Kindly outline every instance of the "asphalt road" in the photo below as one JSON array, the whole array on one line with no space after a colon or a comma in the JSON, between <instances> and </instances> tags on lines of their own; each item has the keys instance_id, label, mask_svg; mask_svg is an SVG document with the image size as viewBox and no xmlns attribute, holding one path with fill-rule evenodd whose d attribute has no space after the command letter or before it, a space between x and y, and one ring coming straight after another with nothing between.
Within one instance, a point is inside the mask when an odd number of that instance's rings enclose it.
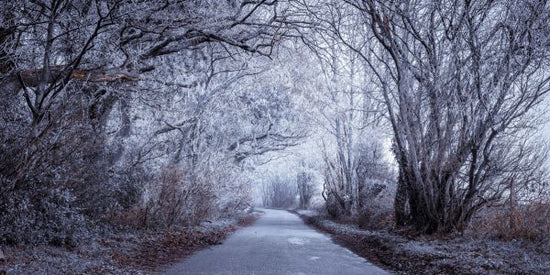
<instances>
[{"instance_id":1,"label":"asphalt road","mask_svg":"<svg viewBox=\"0 0 550 275\"><path fill-rule=\"evenodd\" d=\"M261 209L266 212L253 225L240 230L233 234L222 244L202 250L192 255L181 262L172 266L167 270L165 274L389 274L350 251L332 242L329 236L318 232L304 224L300 218L295 215L283 210L273 210Z\"/></svg>"}]
</instances>

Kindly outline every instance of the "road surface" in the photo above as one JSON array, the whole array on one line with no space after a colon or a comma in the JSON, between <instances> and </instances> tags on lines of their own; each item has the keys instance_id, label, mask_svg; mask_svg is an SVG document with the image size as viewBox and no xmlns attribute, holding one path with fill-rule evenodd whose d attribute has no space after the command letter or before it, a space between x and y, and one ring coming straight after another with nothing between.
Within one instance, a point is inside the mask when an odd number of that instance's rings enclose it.
<instances>
[{"instance_id":1,"label":"road surface","mask_svg":"<svg viewBox=\"0 0 550 275\"><path fill-rule=\"evenodd\" d=\"M305 225L299 217L284 210L274 210L262 209L265 213L251 226L242 229L233 234L222 244L202 250L192 255L181 262L172 266L167 270L165 274L389 274L346 249L333 243L329 236L320 233Z\"/></svg>"}]
</instances>

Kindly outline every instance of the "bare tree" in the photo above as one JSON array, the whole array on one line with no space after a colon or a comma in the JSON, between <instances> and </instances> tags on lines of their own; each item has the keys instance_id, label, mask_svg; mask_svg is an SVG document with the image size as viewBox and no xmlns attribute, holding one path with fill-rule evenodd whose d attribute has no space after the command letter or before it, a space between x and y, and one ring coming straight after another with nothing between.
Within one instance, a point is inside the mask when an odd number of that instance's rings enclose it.
<instances>
[{"instance_id":1,"label":"bare tree","mask_svg":"<svg viewBox=\"0 0 550 275\"><path fill-rule=\"evenodd\" d=\"M263 182L262 190L263 200L264 206L269 207L280 208L284 208L291 207L295 205L297 195L296 182L293 180L283 176L277 175Z\"/></svg>"},{"instance_id":2,"label":"bare tree","mask_svg":"<svg viewBox=\"0 0 550 275\"><path fill-rule=\"evenodd\" d=\"M305 12L309 15L309 19L300 23L300 30L303 35L303 40L317 60L321 67L320 71L321 81L326 85L319 85L318 92L313 96L316 114L312 115L314 121L330 135L326 140L324 156L326 168L324 190L323 194L327 202L327 206L333 215L338 215L342 214L356 216L362 211L361 206L363 202L360 193L364 187L364 179L371 177L371 170L363 170L361 175L357 174L361 166L369 165L363 160L371 156L363 156L361 150L363 145L369 143L379 145L379 115L381 106L375 99L372 90L368 88L371 81L366 69L366 65L359 54L341 41L345 38L357 43L362 40L366 27L349 19L349 14L353 13L353 9L344 5L341 1L295 1L297 10Z\"/></svg>"},{"instance_id":3,"label":"bare tree","mask_svg":"<svg viewBox=\"0 0 550 275\"><path fill-rule=\"evenodd\" d=\"M544 1L535 2L529 1L470 1L434 4L422 1L358 1L350 0L345 2L357 11L357 15L370 27L370 36L365 37L365 41L377 41L369 44L343 41L363 57L376 77L377 86L383 97L395 137L394 148L400 171L399 184L396 200L396 217L399 225L412 224L418 231L429 233L463 230L474 213L485 205L500 198L515 175L510 168L523 157L514 148L518 142L514 137L531 125L527 119L529 114L549 90L548 57L548 26L544 23L548 17L548 4Z\"/></svg>"},{"instance_id":4,"label":"bare tree","mask_svg":"<svg viewBox=\"0 0 550 275\"><path fill-rule=\"evenodd\" d=\"M104 218L115 209L127 209L139 203L144 187L163 175L160 167L172 167L169 159L193 168L177 184L196 183L209 192L244 191L246 187L237 181L236 168L227 164L227 153L236 140L243 140L248 134L214 137L213 124L207 124L222 116L221 112L213 113L224 98L215 94L227 90L243 76L252 74L235 61L242 52L268 56L284 34L288 32L279 1L142 1L138 2L85 0L79 1L54 0L50 1L2 1L0 40L0 78L1 104L7 110L2 113L2 154L5 160L0 163L2 183L2 226L0 236L4 242L11 233L22 238L11 238L15 242L41 240L41 236L31 238L21 233L24 228L41 228L59 217L60 228L54 230L68 229L71 215L87 214L89 218ZM173 113L174 117L159 119L162 126L151 130L145 136L139 118L146 105L157 107L160 101L147 102L146 97L160 87L174 94L199 91L198 104L186 104L188 113ZM166 83L167 71L174 70L175 65L181 65L186 77L200 79L195 81ZM275 148L287 139L277 140L277 136L289 133L271 129L268 148ZM219 200L219 208L238 206L247 195L243 193L230 202ZM36 202L60 204L53 212L40 213L44 207ZM216 168L230 168L227 173L211 173ZM156 76L158 85L146 87ZM235 127L245 119L226 124ZM251 138L242 143L256 143L256 139ZM219 180L225 180L226 184L212 185ZM211 80L225 74L223 81ZM169 138L156 138L164 132ZM75 218L75 228L82 218ZM238 151L245 154L255 149ZM37 219L27 221L33 214ZM47 216L34 215L33 211ZM196 69L204 65L206 70ZM182 135L174 137L175 131Z\"/></svg>"},{"instance_id":5,"label":"bare tree","mask_svg":"<svg viewBox=\"0 0 550 275\"><path fill-rule=\"evenodd\" d=\"M299 198L299 208L304 209L308 207L311 200L314 194L315 188L313 180L313 174L303 171L298 173L296 181L297 181L297 187Z\"/></svg>"}]
</instances>

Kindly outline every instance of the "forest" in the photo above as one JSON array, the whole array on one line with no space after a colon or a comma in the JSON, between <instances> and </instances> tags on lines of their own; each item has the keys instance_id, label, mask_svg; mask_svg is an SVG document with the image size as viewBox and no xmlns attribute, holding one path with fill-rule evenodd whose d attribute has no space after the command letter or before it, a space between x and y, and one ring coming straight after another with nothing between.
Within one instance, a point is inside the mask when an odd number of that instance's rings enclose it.
<instances>
[{"instance_id":1,"label":"forest","mask_svg":"<svg viewBox=\"0 0 550 275\"><path fill-rule=\"evenodd\" d=\"M128 235L165 237L167 232L186 234L206 224L227 234L234 229L217 228L232 219L243 225L255 207L295 209L314 226L351 224L370 231L421 240L466 238L507 243L521 240L523 246L537 251L542 269L488 269L498 273L550 273L550 174L548 117L550 82L550 5L546 0L162 0L0 0L0 274L25 259L15 250L34 251L44 246L71 250ZM118 273L128 261L114 259L120 270L77 270L72 273ZM404 271L382 262L393 271ZM14 268L15 274L31 271Z\"/></svg>"}]
</instances>

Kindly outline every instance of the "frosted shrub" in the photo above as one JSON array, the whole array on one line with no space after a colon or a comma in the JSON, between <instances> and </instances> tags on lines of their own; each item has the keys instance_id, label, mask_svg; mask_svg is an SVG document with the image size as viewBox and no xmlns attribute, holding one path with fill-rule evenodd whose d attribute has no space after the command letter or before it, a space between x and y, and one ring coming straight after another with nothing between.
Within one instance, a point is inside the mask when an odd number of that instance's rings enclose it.
<instances>
[{"instance_id":1,"label":"frosted shrub","mask_svg":"<svg viewBox=\"0 0 550 275\"><path fill-rule=\"evenodd\" d=\"M395 194L395 183L389 181L383 182L385 181L372 180L366 184L361 193L362 202L362 207L358 215L357 220L358 226L368 229L376 230L383 229L388 229L393 227L394 220L393 211L393 202Z\"/></svg>"},{"instance_id":2,"label":"frosted shrub","mask_svg":"<svg viewBox=\"0 0 550 275\"><path fill-rule=\"evenodd\" d=\"M202 220L207 219L213 210L213 197L210 186L207 183L199 181L193 181L185 174L181 168L171 167L166 167L162 172L158 181L159 186L156 187L157 192L149 200L146 204L147 213L145 218L147 227L170 227L175 225L190 224L196 224Z\"/></svg>"},{"instance_id":3,"label":"frosted shrub","mask_svg":"<svg viewBox=\"0 0 550 275\"><path fill-rule=\"evenodd\" d=\"M519 239L531 241L550 241L550 236L548 235L550 231L550 202L533 202L524 205L520 205L512 209L506 206L491 207L480 212L473 220L468 232L478 237L486 237L507 240Z\"/></svg>"},{"instance_id":4,"label":"frosted shrub","mask_svg":"<svg viewBox=\"0 0 550 275\"><path fill-rule=\"evenodd\" d=\"M1 180L0 193L0 223L2 226L0 229L0 242L10 244L48 243L54 245L60 245L75 246L85 226L85 222L84 216L78 213L77 209L70 206L74 201L74 197L67 189L51 188L46 184L42 182L38 183L32 182L21 185L15 188L14 182L4 178Z\"/></svg>"}]
</instances>

